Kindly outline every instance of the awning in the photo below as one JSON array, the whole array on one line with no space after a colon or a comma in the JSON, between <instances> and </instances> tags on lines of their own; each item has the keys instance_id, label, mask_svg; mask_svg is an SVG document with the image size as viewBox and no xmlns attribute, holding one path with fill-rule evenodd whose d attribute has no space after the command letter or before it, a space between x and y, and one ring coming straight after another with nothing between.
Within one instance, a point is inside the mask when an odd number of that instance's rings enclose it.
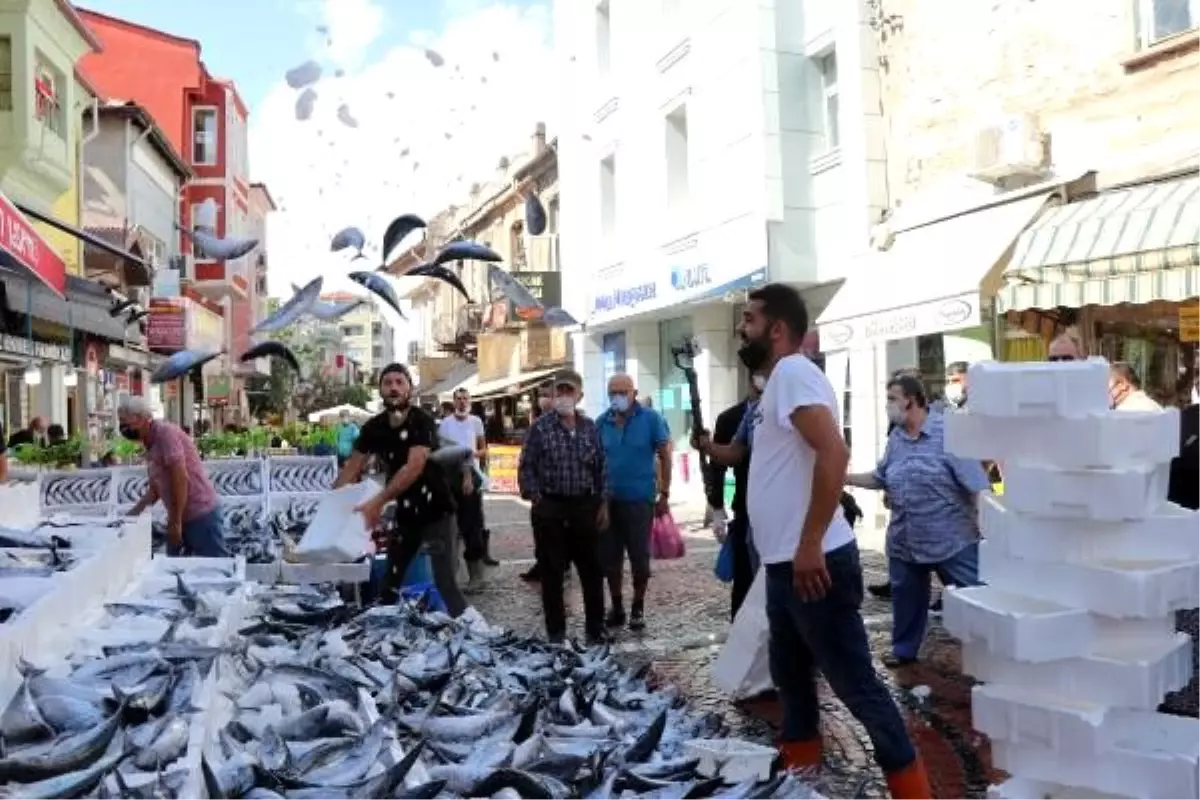
<instances>
[{"instance_id":1,"label":"awning","mask_svg":"<svg viewBox=\"0 0 1200 800\"><path fill-rule=\"evenodd\" d=\"M127 332L137 332L136 324L128 326L125 314L113 318L109 313L112 300L101 284L73 275L66 275L64 283L65 297L52 292L41 283L11 272L0 270L0 284L4 291L4 302L7 310L29 315L36 318L117 341L125 340Z\"/></svg>"},{"instance_id":2,"label":"awning","mask_svg":"<svg viewBox=\"0 0 1200 800\"><path fill-rule=\"evenodd\" d=\"M472 387L477 383L477 365L467 362L454 364L440 379L425 385L424 381L417 387L416 394L420 397L431 397L436 396L440 399L442 394L449 392L469 381Z\"/></svg>"},{"instance_id":3,"label":"awning","mask_svg":"<svg viewBox=\"0 0 1200 800\"><path fill-rule=\"evenodd\" d=\"M141 257L140 253L132 253L123 248L114 246L103 238L56 219L33 208L17 203L15 207L27 216L80 240L86 245L96 248L137 268L137 272L145 280L139 285L148 285L152 282L153 268Z\"/></svg>"},{"instance_id":4,"label":"awning","mask_svg":"<svg viewBox=\"0 0 1200 800\"><path fill-rule=\"evenodd\" d=\"M1200 287L1200 177L1191 177L1125 188L1053 209L1022 234L1004 278L1011 284L998 294L1000 311L1162 301L1180 301L1196 296Z\"/></svg>"},{"instance_id":5,"label":"awning","mask_svg":"<svg viewBox=\"0 0 1200 800\"><path fill-rule=\"evenodd\" d=\"M66 271L65 263L54 247L44 240L16 205L0 191L0 265L40 283L60 297L65 291Z\"/></svg>"},{"instance_id":6,"label":"awning","mask_svg":"<svg viewBox=\"0 0 1200 800\"><path fill-rule=\"evenodd\" d=\"M817 320L821 347L827 351L871 345L892 340L971 327L982 323L981 298L993 294L1001 285L1000 271L1019 234L1051 204L1051 191L984 208L898 233L890 250L869 252L850 272L850 276Z\"/></svg>"},{"instance_id":7,"label":"awning","mask_svg":"<svg viewBox=\"0 0 1200 800\"><path fill-rule=\"evenodd\" d=\"M554 375L565 368L560 366L516 375L479 383L472 389L472 400L485 400L518 394L541 385L552 379Z\"/></svg>"}]
</instances>

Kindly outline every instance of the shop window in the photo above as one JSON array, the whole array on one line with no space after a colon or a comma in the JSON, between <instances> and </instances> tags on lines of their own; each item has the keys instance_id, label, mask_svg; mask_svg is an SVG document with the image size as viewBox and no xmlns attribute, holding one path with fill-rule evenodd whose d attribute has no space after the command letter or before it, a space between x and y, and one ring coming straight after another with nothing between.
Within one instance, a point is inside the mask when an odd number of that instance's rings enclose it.
<instances>
[{"instance_id":1,"label":"shop window","mask_svg":"<svg viewBox=\"0 0 1200 800\"><path fill-rule=\"evenodd\" d=\"M690 196L688 116L686 105L681 105L668 114L665 121L665 145L667 194L667 207L672 214L680 214L686 210Z\"/></svg>"},{"instance_id":2,"label":"shop window","mask_svg":"<svg viewBox=\"0 0 1200 800\"><path fill-rule=\"evenodd\" d=\"M353 324L342 326L342 334L346 337L362 337L365 333L365 326L360 324Z\"/></svg>"},{"instance_id":3,"label":"shop window","mask_svg":"<svg viewBox=\"0 0 1200 800\"><path fill-rule=\"evenodd\" d=\"M602 0L595 8L596 65L597 73L603 77L610 76L612 69L612 32L610 0Z\"/></svg>"},{"instance_id":4,"label":"shop window","mask_svg":"<svg viewBox=\"0 0 1200 800\"><path fill-rule=\"evenodd\" d=\"M1137 13L1139 44L1143 49L1151 47L1160 42L1196 28L1200 18L1200 0L1137 0Z\"/></svg>"},{"instance_id":5,"label":"shop window","mask_svg":"<svg viewBox=\"0 0 1200 800\"><path fill-rule=\"evenodd\" d=\"M604 334L602 340L602 347L605 384L614 374L626 372L626 339L624 330Z\"/></svg>"},{"instance_id":6,"label":"shop window","mask_svg":"<svg viewBox=\"0 0 1200 800\"><path fill-rule=\"evenodd\" d=\"M831 152L840 148L838 69L836 52L830 52L816 59L820 80L823 127L825 151Z\"/></svg>"},{"instance_id":7,"label":"shop window","mask_svg":"<svg viewBox=\"0 0 1200 800\"><path fill-rule=\"evenodd\" d=\"M8 36L0 36L0 111L13 111L13 70L12 39Z\"/></svg>"},{"instance_id":8,"label":"shop window","mask_svg":"<svg viewBox=\"0 0 1200 800\"><path fill-rule=\"evenodd\" d=\"M193 109L193 115L192 160L194 165L211 166L217 164L218 130L218 118L217 109L210 107L198 107Z\"/></svg>"},{"instance_id":9,"label":"shop window","mask_svg":"<svg viewBox=\"0 0 1200 800\"><path fill-rule=\"evenodd\" d=\"M659 336L660 360L659 367L660 389L655 405L668 424L672 439L677 449L687 449L690 436L692 413L689 385L682 369L676 366L671 349L693 336L692 317L683 317L659 322Z\"/></svg>"}]
</instances>

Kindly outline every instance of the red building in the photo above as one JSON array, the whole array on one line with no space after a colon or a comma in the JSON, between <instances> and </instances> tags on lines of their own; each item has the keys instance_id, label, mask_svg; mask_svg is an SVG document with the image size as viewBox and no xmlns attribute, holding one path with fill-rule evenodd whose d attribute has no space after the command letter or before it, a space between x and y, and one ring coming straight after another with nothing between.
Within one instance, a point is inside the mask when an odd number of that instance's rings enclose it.
<instances>
[{"instance_id":1,"label":"red building","mask_svg":"<svg viewBox=\"0 0 1200 800\"><path fill-rule=\"evenodd\" d=\"M104 51L86 56L79 64L80 72L106 96L135 101L149 112L196 174L182 189L180 200L180 224L186 228L198 228L222 237L252 236L262 228L251 209L248 157L248 110L232 81L213 77L202 61L200 43L82 8L78 12L103 46ZM204 260L182 233L178 252L184 256L183 284L222 307L226 326L226 344L233 353L247 345L249 330L260 316L254 283L257 276L256 261L264 255L262 245L243 259L221 263ZM237 398L244 398L239 380L231 387ZM242 405L231 397L231 404Z\"/></svg>"}]
</instances>

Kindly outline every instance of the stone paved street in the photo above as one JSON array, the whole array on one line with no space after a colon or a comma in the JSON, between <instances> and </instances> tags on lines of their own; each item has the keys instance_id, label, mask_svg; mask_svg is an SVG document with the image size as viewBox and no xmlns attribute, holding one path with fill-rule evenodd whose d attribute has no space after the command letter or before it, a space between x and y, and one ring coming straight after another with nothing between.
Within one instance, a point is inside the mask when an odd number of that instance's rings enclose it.
<instances>
[{"instance_id":1,"label":"stone paved street","mask_svg":"<svg viewBox=\"0 0 1200 800\"><path fill-rule=\"evenodd\" d=\"M728 628L728 588L713 578L712 567L718 549L708 530L700 530L697 510L679 509L675 514L684 526L688 552L685 559L655 562L647 610L647 630L637 637L624 630L617 640L618 652L632 660L650 659L661 679L680 685L699 707L722 713L738 735L770 739L778 717L778 705L769 700L736 706L712 686L709 673ZM936 797L982 797L997 775L991 769L987 741L970 730L970 680L959 673L958 645L935 624L920 664L894 672L877 665L902 706L915 740L929 770ZM537 586L523 583L518 576L532 564L532 542L526 505L512 497L488 497L487 518L492 534L491 552L503 564L491 571L489 588L473 601L490 621L525 633L543 633ZM886 787L871 758L871 744L860 727L826 689L824 696L823 733L829 755L818 784L828 797L887 797ZM863 610L877 657L885 652L891 615L887 603L868 598ZM886 571L881 555L866 550L862 556L867 583L882 581ZM568 607L574 611L575 634L582 635L579 618L582 606L576 585L569 584Z\"/></svg>"}]
</instances>

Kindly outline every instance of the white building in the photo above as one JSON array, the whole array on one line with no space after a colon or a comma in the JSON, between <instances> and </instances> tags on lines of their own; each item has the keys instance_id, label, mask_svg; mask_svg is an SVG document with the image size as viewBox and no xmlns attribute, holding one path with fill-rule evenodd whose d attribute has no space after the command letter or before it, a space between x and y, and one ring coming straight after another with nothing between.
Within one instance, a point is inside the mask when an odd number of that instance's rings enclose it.
<instances>
[{"instance_id":1,"label":"white building","mask_svg":"<svg viewBox=\"0 0 1200 800\"><path fill-rule=\"evenodd\" d=\"M737 360L734 330L746 288L769 281L783 281L803 289L814 321L830 297L850 253L867 246L870 229L887 203L874 32L864 25L858 3L788 0L768 4L718 0L557 0L554 32L567 86L559 141L560 189L575 211L561 222L565 305L586 323L575 349L577 365L585 378L588 410L595 412L605 401L605 381L611 372L626 370L668 419L693 490L700 486L693 456L686 446L690 416L687 384L672 360L670 347L693 335L703 351L696 363L705 422L744 395L745 375ZM845 382L846 359L835 365Z\"/></svg>"}]
</instances>

